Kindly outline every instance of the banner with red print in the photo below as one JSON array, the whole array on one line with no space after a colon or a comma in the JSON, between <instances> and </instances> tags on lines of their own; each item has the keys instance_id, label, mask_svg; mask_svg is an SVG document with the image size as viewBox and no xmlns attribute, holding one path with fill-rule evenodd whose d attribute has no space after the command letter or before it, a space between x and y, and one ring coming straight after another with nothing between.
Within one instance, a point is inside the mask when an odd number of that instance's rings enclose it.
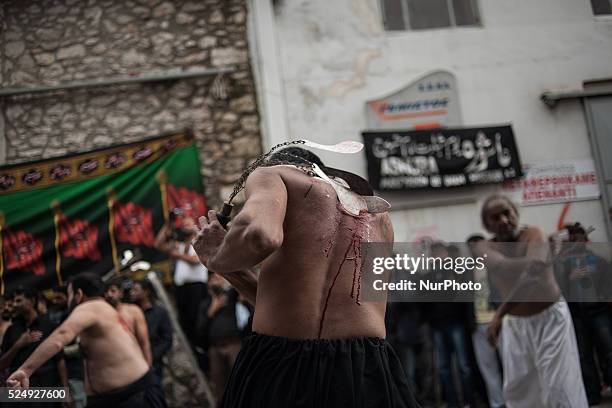
<instances>
[{"instance_id":1,"label":"banner with red print","mask_svg":"<svg viewBox=\"0 0 612 408\"><path fill-rule=\"evenodd\" d=\"M170 208L182 218L187 215L196 218L205 214L206 210L198 151L189 132L167 134L133 143L59 158L0 167L0 295L22 285L38 289L46 289L65 283L72 276L80 272L89 271L104 275L116 266L127 249L140 254L143 260L154 263L166 260L167 256L154 248L156 235L170 216ZM163 183L158 174L164 174Z\"/></svg>"}]
</instances>

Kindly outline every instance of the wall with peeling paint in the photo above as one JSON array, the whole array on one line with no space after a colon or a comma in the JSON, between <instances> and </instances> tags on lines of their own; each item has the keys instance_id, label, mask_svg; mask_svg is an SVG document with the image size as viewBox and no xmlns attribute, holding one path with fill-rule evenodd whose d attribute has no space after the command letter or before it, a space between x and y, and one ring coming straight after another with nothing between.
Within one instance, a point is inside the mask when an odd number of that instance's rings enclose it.
<instances>
[{"instance_id":1,"label":"wall with peeling paint","mask_svg":"<svg viewBox=\"0 0 612 408\"><path fill-rule=\"evenodd\" d=\"M612 76L612 19L595 19L588 0L517 0L510 2L495 0L478 0L482 26L397 32L384 32L378 0L292 0L278 3L275 9L275 44L260 44L278 49L279 74L284 94L288 139L308 138L323 143L332 143L346 139L360 139L360 131L365 129L365 101L387 94L404 86L432 70L443 69L451 71L457 77L463 122L466 126L489 124L512 123L523 162L532 163L549 160L592 157L583 113L579 101L566 101L552 111L538 100L542 91L581 88L584 80ZM438 237L448 240L463 240L470 233L481 230L478 214L481 200L496 187L479 188L430 193L407 193L393 199L397 209L393 216L397 240L411 240L421 231L434 228ZM600 201L573 204L566 220L601 226L593 235L594 240L606 240ZM562 205L528 207L523 212L523 221L537 223L550 232L554 230ZM323 161L333 161L334 165L366 176L365 159L321 153Z\"/></svg>"}]
</instances>

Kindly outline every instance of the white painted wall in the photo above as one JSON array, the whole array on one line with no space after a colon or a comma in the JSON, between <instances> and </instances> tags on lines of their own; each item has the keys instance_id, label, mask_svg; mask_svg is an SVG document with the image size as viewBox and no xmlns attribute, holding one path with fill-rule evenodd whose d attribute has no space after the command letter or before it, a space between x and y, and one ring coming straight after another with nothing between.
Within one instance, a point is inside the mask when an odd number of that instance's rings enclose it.
<instances>
[{"instance_id":1,"label":"white painted wall","mask_svg":"<svg viewBox=\"0 0 612 408\"><path fill-rule=\"evenodd\" d=\"M379 97L404 86L432 70L447 69L456 75L463 118L465 126L491 124L512 123L522 160L526 163L563 159L592 157L583 111L578 101L561 102L553 111L541 103L539 97L544 90L581 89L583 80L612 77L612 20L594 18L589 0L478 0L482 26L399 32L384 32L377 0L280 0L275 9L274 42L258 44L259 49L270 47L278 51L278 61L259 61L260 68L266 70L266 64L281 64L273 68L280 78L287 124L287 140L305 138L324 143L332 143L346 139L361 140L360 132L365 129L365 101ZM413 240L423 230L435 225L436 237L448 240L462 240L471 233L481 230L478 214L481 200L495 187L479 187L450 192L406 193L393 203L402 202L392 216L398 240ZM596 241L606 240L600 201L573 203L567 217L568 221L578 221L598 227L592 238ZM538 224L550 232L554 231L562 205L527 207L523 212L523 221ZM366 170L365 158L322 153L322 160L365 176ZM266 112L265 117L275 117L275 112ZM418 209L403 209L407 205Z\"/></svg>"}]
</instances>

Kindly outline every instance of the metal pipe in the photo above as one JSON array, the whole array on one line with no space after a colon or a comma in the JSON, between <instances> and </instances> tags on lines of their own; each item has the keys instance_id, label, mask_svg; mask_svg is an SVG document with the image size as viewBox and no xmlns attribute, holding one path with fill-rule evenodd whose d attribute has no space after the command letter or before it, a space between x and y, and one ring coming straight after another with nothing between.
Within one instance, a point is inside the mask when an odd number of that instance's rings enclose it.
<instances>
[{"instance_id":1,"label":"metal pipe","mask_svg":"<svg viewBox=\"0 0 612 408\"><path fill-rule=\"evenodd\" d=\"M201 77L236 72L236 67L224 67L222 68L214 68L202 70L186 71L171 71L159 74L129 77L119 77L96 80L75 81L60 83L56 85L41 85L29 87L16 87L0 89L0 97L6 97L27 94L32 94L50 92L63 90L86 89L118 85L154 82L160 82Z\"/></svg>"},{"instance_id":2,"label":"metal pipe","mask_svg":"<svg viewBox=\"0 0 612 408\"><path fill-rule=\"evenodd\" d=\"M552 108L556 105L558 101L565 99L582 98L589 97L604 96L612 94L612 91L608 90L595 90L591 91L575 90L577 91L557 92L551 92L551 91L542 93L540 98L543 103Z\"/></svg>"}]
</instances>

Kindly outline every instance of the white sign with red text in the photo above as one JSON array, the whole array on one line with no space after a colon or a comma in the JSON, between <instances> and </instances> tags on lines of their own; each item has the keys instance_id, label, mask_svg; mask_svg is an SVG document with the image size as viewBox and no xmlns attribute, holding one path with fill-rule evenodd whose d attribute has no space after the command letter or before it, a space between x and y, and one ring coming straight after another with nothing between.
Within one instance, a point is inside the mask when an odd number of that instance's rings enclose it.
<instances>
[{"instance_id":1,"label":"white sign with red text","mask_svg":"<svg viewBox=\"0 0 612 408\"><path fill-rule=\"evenodd\" d=\"M524 178L506 181L503 185L503 192L511 197L514 201L523 205L532 205L579 201L600 198L600 192L593 159L571 159L545 163L541 163L523 166Z\"/></svg>"}]
</instances>

